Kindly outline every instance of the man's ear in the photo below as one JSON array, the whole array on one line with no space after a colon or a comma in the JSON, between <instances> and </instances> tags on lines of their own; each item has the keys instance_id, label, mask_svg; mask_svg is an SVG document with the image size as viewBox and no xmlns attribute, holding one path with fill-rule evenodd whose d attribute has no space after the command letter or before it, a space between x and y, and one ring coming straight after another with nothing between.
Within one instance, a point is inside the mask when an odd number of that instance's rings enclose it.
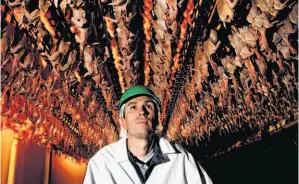
<instances>
[{"instance_id":1,"label":"man's ear","mask_svg":"<svg viewBox=\"0 0 299 184\"><path fill-rule=\"evenodd\" d=\"M122 138L127 137L126 122L124 118L119 118L120 128L119 137Z\"/></svg>"},{"instance_id":2,"label":"man's ear","mask_svg":"<svg viewBox=\"0 0 299 184\"><path fill-rule=\"evenodd\" d=\"M121 117L120 119L119 117L119 121L121 128L127 130L126 123L125 119Z\"/></svg>"}]
</instances>

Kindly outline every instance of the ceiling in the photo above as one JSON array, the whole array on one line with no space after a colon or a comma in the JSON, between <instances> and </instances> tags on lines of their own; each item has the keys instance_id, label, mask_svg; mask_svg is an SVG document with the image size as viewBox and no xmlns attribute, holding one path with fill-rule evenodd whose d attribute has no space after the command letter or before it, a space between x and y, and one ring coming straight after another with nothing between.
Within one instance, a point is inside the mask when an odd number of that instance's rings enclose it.
<instances>
[{"instance_id":1,"label":"ceiling","mask_svg":"<svg viewBox=\"0 0 299 184\"><path fill-rule=\"evenodd\" d=\"M145 85L154 91L162 103L162 111L157 132L172 140L181 141L199 146L204 145L208 148L209 142L231 137L224 147L230 149L260 138L264 132L272 132L297 119L298 79L298 8L297 1L261 0L217 0L213 1L173 0L148 0L144 1L132 0L53 0L5 0L1 6L1 127L13 129L24 143L51 144L56 148L77 158L88 158L100 148L117 140L119 129L117 105L121 95L127 88L136 85Z\"/></svg>"}]
</instances>

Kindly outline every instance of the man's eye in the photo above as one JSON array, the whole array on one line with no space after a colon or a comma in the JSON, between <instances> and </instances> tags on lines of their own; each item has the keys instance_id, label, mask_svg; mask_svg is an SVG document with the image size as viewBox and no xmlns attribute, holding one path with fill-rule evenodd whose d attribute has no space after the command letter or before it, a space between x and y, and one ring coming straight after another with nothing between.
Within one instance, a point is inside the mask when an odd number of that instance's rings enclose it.
<instances>
[{"instance_id":1,"label":"man's eye","mask_svg":"<svg viewBox=\"0 0 299 184\"><path fill-rule=\"evenodd\" d=\"M154 106L150 105L145 106L150 109L153 109L153 107Z\"/></svg>"},{"instance_id":2,"label":"man's eye","mask_svg":"<svg viewBox=\"0 0 299 184\"><path fill-rule=\"evenodd\" d=\"M131 106L130 108L131 110L135 110L136 108L136 106Z\"/></svg>"}]
</instances>

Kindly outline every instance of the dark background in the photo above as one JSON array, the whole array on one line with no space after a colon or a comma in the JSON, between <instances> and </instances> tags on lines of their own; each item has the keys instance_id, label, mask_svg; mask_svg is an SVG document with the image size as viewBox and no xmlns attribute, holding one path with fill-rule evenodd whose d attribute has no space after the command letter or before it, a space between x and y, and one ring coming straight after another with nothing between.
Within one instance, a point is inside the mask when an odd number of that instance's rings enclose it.
<instances>
[{"instance_id":1,"label":"dark background","mask_svg":"<svg viewBox=\"0 0 299 184\"><path fill-rule=\"evenodd\" d=\"M219 156L203 160L199 158L200 162L211 178L214 184L298 184L298 124L295 126L272 135L264 135L262 140L250 144L240 148L234 149L229 152Z\"/></svg>"}]
</instances>

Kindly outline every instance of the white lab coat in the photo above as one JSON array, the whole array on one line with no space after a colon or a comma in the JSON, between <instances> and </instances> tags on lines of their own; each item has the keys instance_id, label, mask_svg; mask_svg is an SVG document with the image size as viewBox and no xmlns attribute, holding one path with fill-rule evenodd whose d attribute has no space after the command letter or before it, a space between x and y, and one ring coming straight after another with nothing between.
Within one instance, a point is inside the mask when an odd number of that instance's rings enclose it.
<instances>
[{"instance_id":1,"label":"white lab coat","mask_svg":"<svg viewBox=\"0 0 299 184\"><path fill-rule=\"evenodd\" d=\"M106 146L100 150L89 160L86 173L83 184L142 184L133 166L128 158L126 142L126 136L117 142ZM176 152L170 143L165 138L160 138L159 143L162 153L168 155L169 161L155 166L152 172L146 182L146 184L202 184L200 175L197 168L196 162L191 154L187 152L177 144L176 146L180 153ZM205 178L206 184L212 184L212 181L202 167L198 164Z\"/></svg>"}]
</instances>

